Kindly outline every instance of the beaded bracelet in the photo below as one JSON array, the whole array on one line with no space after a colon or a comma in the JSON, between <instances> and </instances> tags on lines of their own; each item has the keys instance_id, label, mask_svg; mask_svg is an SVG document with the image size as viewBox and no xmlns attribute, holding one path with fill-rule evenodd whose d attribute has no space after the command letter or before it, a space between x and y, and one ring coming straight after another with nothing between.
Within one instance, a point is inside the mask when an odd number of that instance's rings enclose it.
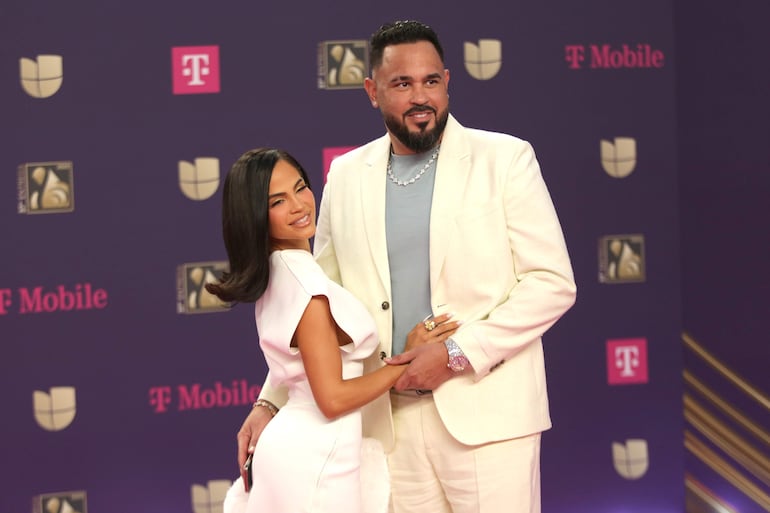
<instances>
[{"instance_id":1,"label":"beaded bracelet","mask_svg":"<svg viewBox=\"0 0 770 513\"><path fill-rule=\"evenodd\" d=\"M263 407L267 408L273 418L278 412L278 408L275 405L268 401L264 399L259 399L253 404L253 408L259 407Z\"/></svg>"}]
</instances>

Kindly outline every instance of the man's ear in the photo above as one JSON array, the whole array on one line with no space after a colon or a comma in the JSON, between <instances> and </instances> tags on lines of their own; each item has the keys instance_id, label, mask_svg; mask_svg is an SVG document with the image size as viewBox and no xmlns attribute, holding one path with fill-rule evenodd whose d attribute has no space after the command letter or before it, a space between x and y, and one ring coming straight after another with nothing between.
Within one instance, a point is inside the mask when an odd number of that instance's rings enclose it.
<instances>
[{"instance_id":1,"label":"man's ear","mask_svg":"<svg viewBox=\"0 0 770 513\"><path fill-rule=\"evenodd\" d=\"M377 99L376 90L376 83L370 77L366 77L364 81L364 87L371 104L373 108L378 108L379 106Z\"/></svg>"}]
</instances>

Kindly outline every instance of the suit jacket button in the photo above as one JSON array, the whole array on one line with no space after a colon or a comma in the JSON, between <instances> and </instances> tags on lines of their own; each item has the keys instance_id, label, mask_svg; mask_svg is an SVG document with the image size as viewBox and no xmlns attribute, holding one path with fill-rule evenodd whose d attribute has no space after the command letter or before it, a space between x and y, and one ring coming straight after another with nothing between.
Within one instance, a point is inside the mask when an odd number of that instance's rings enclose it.
<instances>
[{"instance_id":1,"label":"suit jacket button","mask_svg":"<svg viewBox=\"0 0 770 513\"><path fill-rule=\"evenodd\" d=\"M389 302L385 301L384 300L381 304L382 311L383 310L388 310L390 306Z\"/></svg>"}]
</instances>

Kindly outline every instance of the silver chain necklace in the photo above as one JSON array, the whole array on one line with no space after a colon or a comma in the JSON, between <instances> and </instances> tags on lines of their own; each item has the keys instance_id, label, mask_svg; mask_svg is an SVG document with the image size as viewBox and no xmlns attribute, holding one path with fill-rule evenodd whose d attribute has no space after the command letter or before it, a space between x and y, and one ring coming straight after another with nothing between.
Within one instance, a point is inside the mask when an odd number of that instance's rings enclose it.
<instances>
[{"instance_id":1,"label":"silver chain necklace","mask_svg":"<svg viewBox=\"0 0 770 513\"><path fill-rule=\"evenodd\" d=\"M430 159L417 174L416 176L407 181L401 181L396 178L393 173L392 168L392 155L389 156L387 167L387 174L390 180L394 183L399 186L407 186L414 183L421 178L424 173L426 172L436 159L438 155L439 151L439 147L437 146Z\"/></svg>"}]
</instances>

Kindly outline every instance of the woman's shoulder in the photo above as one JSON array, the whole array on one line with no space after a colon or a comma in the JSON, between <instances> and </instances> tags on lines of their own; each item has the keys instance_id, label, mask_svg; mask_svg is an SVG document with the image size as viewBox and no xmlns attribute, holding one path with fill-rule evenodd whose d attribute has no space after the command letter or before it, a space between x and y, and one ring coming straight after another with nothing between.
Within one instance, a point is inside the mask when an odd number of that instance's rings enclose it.
<instances>
[{"instance_id":1,"label":"woman's shoulder","mask_svg":"<svg viewBox=\"0 0 770 513\"><path fill-rule=\"evenodd\" d=\"M279 250L271 253L269 258L270 274L267 289L255 304L256 321L260 337L274 345L287 346L302 314L313 296L327 294L328 280L309 252L298 250Z\"/></svg>"},{"instance_id":2,"label":"woman's shoulder","mask_svg":"<svg viewBox=\"0 0 770 513\"><path fill-rule=\"evenodd\" d=\"M310 252L303 250L279 250L272 253L270 258L271 266L271 281L284 286L289 282L295 282L310 295L326 294L329 281L324 272L316 262Z\"/></svg>"}]
</instances>

